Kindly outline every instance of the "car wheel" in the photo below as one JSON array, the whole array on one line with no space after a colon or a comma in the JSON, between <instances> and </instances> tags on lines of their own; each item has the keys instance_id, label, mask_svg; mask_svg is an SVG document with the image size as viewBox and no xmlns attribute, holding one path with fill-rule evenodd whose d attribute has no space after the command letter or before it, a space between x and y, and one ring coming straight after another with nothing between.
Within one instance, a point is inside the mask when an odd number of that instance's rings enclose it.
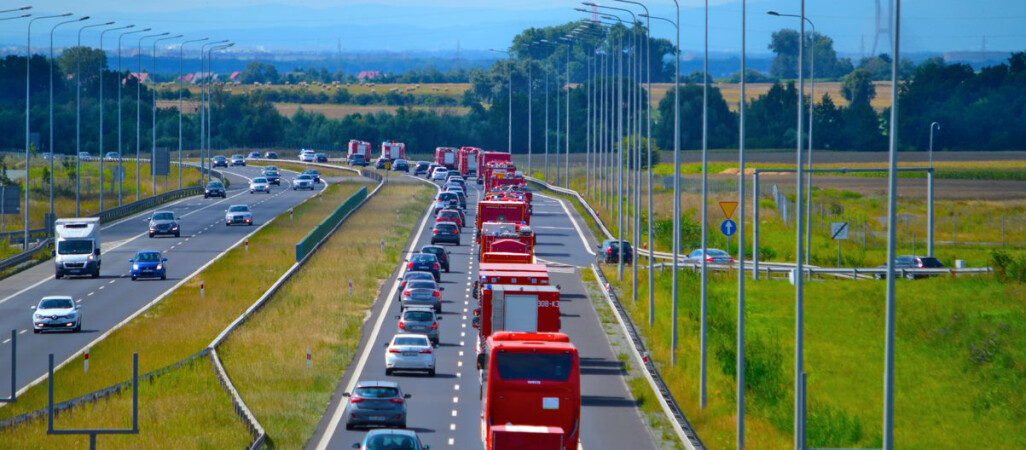
<instances>
[{"instance_id":1,"label":"car wheel","mask_svg":"<svg viewBox=\"0 0 1026 450\"><path fill-rule=\"evenodd\" d=\"M138 280L137 279L137 277L133 275L132 277L131 275L131 280L134 281Z\"/></svg>"},{"instance_id":2,"label":"car wheel","mask_svg":"<svg viewBox=\"0 0 1026 450\"><path fill-rule=\"evenodd\" d=\"M167 279L166 274L162 274L160 278L161 280L165 280Z\"/></svg>"},{"instance_id":3,"label":"car wheel","mask_svg":"<svg viewBox=\"0 0 1026 450\"><path fill-rule=\"evenodd\" d=\"M354 425L350 423L346 423L345 425L345 429L349 431L351 431L354 429Z\"/></svg>"},{"instance_id":4,"label":"car wheel","mask_svg":"<svg viewBox=\"0 0 1026 450\"><path fill-rule=\"evenodd\" d=\"M35 334L39 334L40 332L41 331L37 329L33 329L33 333Z\"/></svg>"},{"instance_id":5,"label":"car wheel","mask_svg":"<svg viewBox=\"0 0 1026 450\"><path fill-rule=\"evenodd\" d=\"M98 278L100 274L100 270L98 269L96 269L91 275L92 278Z\"/></svg>"},{"instance_id":6,"label":"car wheel","mask_svg":"<svg viewBox=\"0 0 1026 450\"><path fill-rule=\"evenodd\" d=\"M154 234L153 233L149 233L148 236L149 238L153 238L154 236Z\"/></svg>"},{"instance_id":7,"label":"car wheel","mask_svg":"<svg viewBox=\"0 0 1026 450\"><path fill-rule=\"evenodd\" d=\"M431 377L435 377L436 373L436 371L435 369L431 369L428 371L428 375Z\"/></svg>"},{"instance_id":8,"label":"car wheel","mask_svg":"<svg viewBox=\"0 0 1026 450\"><path fill-rule=\"evenodd\" d=\"M82 329L81 321L73 330L73 332L81 332L81 327Z\"/></svg>"},{"instance_id":9,"label":"car wheel","mask_svg":"<svg viewBox=\"0 0 1026 450\"><path fill-rule=\"evenodd\" d=\"M406 429L407 428L407 424L405 420L404 420L398 424L398 428L402 429Z\"/></svg>"},{"instance_id":10,"label":"car wheel","mask_svg":"<svg viewBox=\"0 0 1026 450\"><path fill-rule=\"evenodd\" d=\"M385 375L387 376L391 376L393 372L392 369L385 368Z\"/></svg>"},{"instance_id":11,"label":"car wheel","mask_svg":"<svg viewBox=\"0 0 1026 450\"><path fill-rule=\"evenodd\" d=\"M180 236L180 232L176 232L175 235L176 238L179 238Z\"/></svg>"},{"instance_id":12,"label":"car wheel","mask_svg":"<svg viewBox=\"0 0 1026 450\"><path fill-rule=\"evenodd\" d=\"M59 272L56 272L55 275L55 279L61 279L63 276L64 275Z\"/></svg>"}]
</instances>

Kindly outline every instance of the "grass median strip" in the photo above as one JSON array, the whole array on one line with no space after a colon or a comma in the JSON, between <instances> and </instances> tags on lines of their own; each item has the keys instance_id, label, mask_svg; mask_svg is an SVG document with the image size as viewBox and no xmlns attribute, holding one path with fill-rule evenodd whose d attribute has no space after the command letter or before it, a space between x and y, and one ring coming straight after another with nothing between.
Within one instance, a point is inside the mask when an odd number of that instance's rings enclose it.
<instances>
[{"instance_id":1,"label":"grass median strip","mask_svg":"<svg viewBox=\"0 0 1026 450\"><path fill-rule=\"evenodd\" d=\"M383 281L394 271L414 225L422 214L435 190L425 184L388 184L344 223L341 227L259 313L229 337L218 353L243 398L265 428L275 448L302 448L312 435L340 380L357 351L366 314L377 297ZM307 367L306 350L312 352L312 367ZM348 281L353 281L353 295L348 292ZM385 240L385 251L380 247Z\"/></svg>"},{"instance_id":2,"label":"grass median strip","mask_svg":"<svg viewBox=\"0 0 1026 450\"><path fill-rule=\"evenodd\" d=\"M81 364L71 363L56 373L55 399L61 401L99 390L131 378L131 353L140 353L140 372L145 373L173 364L205 348L223 328L237 317L294 263L294 243L364 184L360 183L333 184L320 199L313 199L296 207L294 220L278 219L251 238L249 251L242 247L234 249L153 307L91 349L89 373L83 373ZM212 370L178 370L147 383L140 396L141 437L124 439L133 448L166 448L168 443L179 441L169 436L190 436L196 447L227 448L243 446L250 440L244 428L241 433L206 432L218 421L182 419L178 414L184 411L219 408L218 417L242 425L235 415L227 396L220 387ZM130 415L117 414L116 401L102 401L92 406L73 410L60 416L59 427L82 426L121 426L119 420L130 420ZM49 446L52 438L45 435L45 420L0 432L0 442L12 443L21 448L37 448ZM45 407L48 386L44 383L29 390L14 403L0 409L0 420ZM210 385L215 387L209 390L182 390L181 385ZM205 297L200 296L199 283L205 281Z\"/></svg>"}]
</instances>

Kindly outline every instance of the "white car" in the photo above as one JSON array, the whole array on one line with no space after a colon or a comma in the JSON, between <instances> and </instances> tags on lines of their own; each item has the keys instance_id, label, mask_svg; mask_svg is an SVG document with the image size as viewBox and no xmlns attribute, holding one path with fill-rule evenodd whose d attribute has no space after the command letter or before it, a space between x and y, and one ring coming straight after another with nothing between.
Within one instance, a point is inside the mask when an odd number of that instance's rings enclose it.
<instances>
[{"instance_id":1,"label":"white car","mask_svg":"<svg viewBox=\"0 0 1026 450\"><path fill-rule=\"evenodd\" d=\"M80 310L81 306L76 304L70 296L48 296L41 299L37 306L33 306L32 322L34 334L49 330L60 330L76 332L81 331L82 317Z\"/></svg>"},{"instance_id":2,"label":"white car","mask_svg":"<svg viewBox=\"0 0 1026 450\"><path fill-rule=\"evenodd\" d=\"M249 185L249 190L250 194L257 192L264 192L269 194L271 193L269 181L263 177L257 177L252 180Z\"/></svg>"},{"instance_id":3,"label":"white car","mask_svg":"<svg viewBox=\"0 0 1026 450\"><path fill-rule=\"evenodd\" d=\"M438 181L439 180L444 181L449 170L444 167L437 167L432 174L432 180Z\"/></svg>"},{"instance_id":4,"label":"white car","mask_svg":"<svg viewBox=\"0 0 1026 450\"><path fill-rule=\"evenodd\" d=\"M302 150L298 157L299 161L304 162L316 162L316 153L312 150Z\"/></svg>"},{"instance_id":5,"label":"white car","mask_svg":"<svg viewBox=\"0 0 1026 450\"><path fill-rule=\"evenodd\" d=\"M312 175L306 174L301 174L292 180L293 190L297 190L304 189L314 190L314 183L315 181Z\"/></svg>"},{"instance_id":6,"label":"white car","mask_svg":"<svg viewBox=\"0 0 1026 450\"><path fill-rule=\"evenodd\" d=\"M249 205L232 205L226 210L225 219L226 227L235 224L253 225L252 212L248 206Z\"/></svg>"},{"instance_id":7,"label":"white car","mask_svg":"<svg viewBox=\"0 0 1026 450\"><path fill-rule=\"evenodd\" d=\"M425 334L413 334L402 333L394 335L387 347L385 355L385 374L390 375L395 371L425 371L431 376L435 376L436 359L430 339Z\"/></svg>"},{"instance_id":8,"label":"white car","mask_svg":"<svg viewBox=\"0 0 1026 450\"><path fill-rule=\"evenodd\" d=\"M85 161L90 161L93 159L90 153L86 152L79 152L78 156L80 160Z\"/></svg>"}]
</instances>

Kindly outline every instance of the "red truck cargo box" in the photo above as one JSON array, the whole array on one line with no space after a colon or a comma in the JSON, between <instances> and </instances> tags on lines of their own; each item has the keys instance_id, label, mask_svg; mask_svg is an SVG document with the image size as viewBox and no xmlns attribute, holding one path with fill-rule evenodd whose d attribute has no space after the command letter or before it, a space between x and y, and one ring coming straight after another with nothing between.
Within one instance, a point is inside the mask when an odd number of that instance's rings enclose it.
<instances>
[{"instance_id":1,"label":"red truck cargo box","mask_svg":"<svg viewBox=\"0 0 1026 450\"><path fill-rule=\"evenodd\" d=\"M492 252L484 252L481 257L481 263L509 263L532 264L534 263L534 257L528 254L518 253Z\"/></svg>"},{"instance_id":2,"label":"red truck cargo box","mask_svg":"<svg viewBox=\"0 0 1026 450\"><path fill-rule=\"evenodd\" d=\"M474 311L481 316L479 331L482 342L495 331L538 332L559 332L561 325L559 302L560 294L555 286L499 285L484 285L479 299L480 311Z\"/></svg>"},{"instance_id":3,"label":"red truck cargo box","mask_svg":"<svg viewBox=\"0 0 1026 450\"><path fill-rule=\"evenodd\" d=\"M489 263L481 263L479 266L479 271L497 271L528 272L543 272L547 273L547 266L543 264L533 264Z\"/></svg>"},{"instance_id":4,"label":"red truck cargo box","mask_svg":"<svg viewBox=\"0 0 1026 450\"><path fill-rule=\"evenodd\" d=\"M549 274L545 272L502 271L487 271L481 270L478 275L481 284L506 285L549 285Z\"/></svg>"},{"instance_id":5,"label":"red truck cargo box","mask_svg":"<svg viewBox=\"0 0 1026 450\"><path fill-rule=\"evenodd\" d=\"M517 223L526 225L530 225L530 215L528 211L528 205L524 202L500 201L483 201L478 203L478 207L475 228L478 233L481 231L482 223L487 222L502 222Z\"/></svg>"},{"instance_id":6,"label":"red truck cargo box","mask_svg":"<svg viewBox=\"0 0 1026 450\"><path fill-rule=\"evenodd\" d=\"M533 253L533 249L526 243L514 238L505 238L496 240L490 243L486 253L492 252L515 253L520 253L530 255Z\"/></svg>"},{"instance_id":7,"label":"red truck cargo box","mask_svg":"<svg viewBox=\"0 0 1026 450\"><path fill-rule=\"evenodd\" d=\"M562 428L546 426L514 425L499 425L491 427L491 434L492 450L522 449L543 450L564 450L564 433Z\"/></svg>"}]
</instances>

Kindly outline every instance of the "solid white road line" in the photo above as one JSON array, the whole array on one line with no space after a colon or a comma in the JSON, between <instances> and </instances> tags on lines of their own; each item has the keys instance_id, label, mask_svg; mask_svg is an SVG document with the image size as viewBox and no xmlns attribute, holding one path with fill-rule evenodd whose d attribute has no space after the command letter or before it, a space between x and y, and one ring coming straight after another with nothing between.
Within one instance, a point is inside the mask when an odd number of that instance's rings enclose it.
<instances>
[{"instance_id":1,"label":"solid white road line","mask_svg":"<svg viewBox=\"0 0 1026 450\"><path fill-rule=\"evenodd\" d=\"M566 214L570 219L572 224L578 235L580 237L586 251L592 256L596 255L596 252L592 250L590 245L576 220L563 200L550 197L539 194L541 196L551 198L559 202Z\"/></svg>"}]
</instances>

